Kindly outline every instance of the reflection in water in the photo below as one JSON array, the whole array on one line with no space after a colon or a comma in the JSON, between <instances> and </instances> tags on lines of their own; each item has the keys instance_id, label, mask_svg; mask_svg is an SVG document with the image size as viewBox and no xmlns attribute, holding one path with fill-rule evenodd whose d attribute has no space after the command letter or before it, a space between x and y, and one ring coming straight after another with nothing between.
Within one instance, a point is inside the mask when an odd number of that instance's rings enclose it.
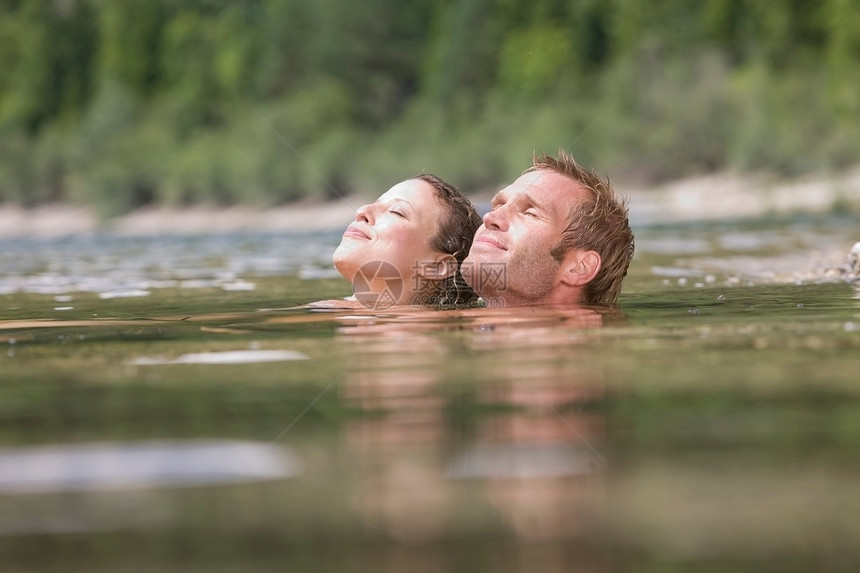
<instances>
[{"instance_id":1,"label":"reflection in water","mask_svg":"<svg viewBox=\"0 0 860 573\"><path fill-rule=\"evenodd\" d=\"M127 363L135 366L149 365L182 364L243 364L267 362L277 362L309 359L306 355L299 352L288 350L236 350L232 351L191 353L181 355L173 359L169 359L161 357L139 357Z\"/></svg>"},{"instance_id":2,"label":"reflection in water","mask_svg":"<svg viewBox=\"0 0 860 573\"><path fill-rule=\"evenodd\" d=\"M445 400L436 387L443 372L448 350L441 340L416 331L413 326L379 324L348 319L347 326L339 331L348 349L347 368L341 387L341 397L366 414L343 425L342 433L353 474L349 495L350 504L359 512L368 531L381 531L393 539L408 542L425 541L438 538L442 533L453 503L450 489L446 486L441 466L446 430L444 412Z\"/></svg>"},{"instance_id":3,"label":"reflection in water","mask_svg":"<svg viewBox=\"0 0 860 573\"><path fill-rule=\"evenodd\" d=\"M599 416L581 411L604 394L600 370L589 366L577 346L588 335L586 330L601 326L602 316L591 310L579 308L562 310L483 310L463 312L459 322L444 321L428 313L385 318L368 317L362 322L350 317L339 330L340 340L351 351L340 395L366 414L343 425L343 437L356 464L351 502L364 516L366 526L402 541L441 539L466 513L524 539L575 538L594 532L602 503L603 459L599 451L604 426ZM469 364L458 359L463 350L471 352ZM516 357L505 353L504 348L517 348ZM571 369L569 364L582 361L582 368Z\"/></svg>"},{"instance_id":4,"label":"reflection in water","mask_svg":"<svg viewBox=\"0 0 860 573\"><path fill-rule=\"evenodd\" d=\"M77 491L101 491L117 489L146 489L282 479L300 474L302 466L297 457L288 450L258 443L235 441L194 440L180 441L73 444L0 449L0 495L28 493L47 493Z\"/></svg>"},{"instance_id":5,"label":"reflection in water","mask_svg":"<svg viewBox=\"0 0 860 573\"><path fill-rule=\"evenodd\" d=\"M584 452L564 443L515 442L511 444L481 444L464 451L453 458L447 472L448 476L455 479L484 478L519 478L523 479L583 475L595 472L597 467L590 452Z\"/></svg>"},{"instance_id":6,"label":"reflection in water","mask_svg":"<svg viewBox=\"0 0 860 573\"><path fill-rule=\"evenodd\" d=\"M104 442L0 449L0 537L14 535L86 533L164 527L183 519L181 505L177 506L170 490L276 481L299 476L303 470L301 460L289 449L256 442L229 440L162 440L154 441Z\"/></svg>"},{"instance_id":7,"label":"reflection in water","mask_svg":"<svg viewBox=\"0 0 860 573\"><path fill-rule=\"evenodd\" d=\"M501 517L521 538L534 539L587 537L594 534L603 512L603 477L601 473L605 459L602 454L603 418L587 412L587 406L604 396L604 376L601 369L588 366L590 360L581 345L603 321L602 315L588 309L569 309L554 316L523 318L512 323L499 321L488 333L485 327L493 321L484 320L476 345L485 350L490 379L480 386L477 398L480 403L497 408L513 408L512 412L489 417L479 423L474 442L459 454L460 463L486 479L491 498ZM515 347L516 355L507 354Z\"/></svg>"}]
</instances>

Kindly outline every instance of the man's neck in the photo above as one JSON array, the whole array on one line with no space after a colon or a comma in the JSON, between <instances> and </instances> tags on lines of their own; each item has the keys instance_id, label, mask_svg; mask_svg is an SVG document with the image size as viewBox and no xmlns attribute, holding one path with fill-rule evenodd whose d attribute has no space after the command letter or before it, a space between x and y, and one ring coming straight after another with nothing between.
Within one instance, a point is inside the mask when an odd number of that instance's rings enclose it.
<instances>
[{"instance_id":1,"label":"man's neck","mask_svg":"<svg viewBox=\"0 0 860 573\"><path fill-rule=\"evenodd\" d=\"M481 294L482 298L486 301L503 301L504 306L568 306L582 304L583 289L564 286L554 289L542 297L525 297L518 293L511 291L504 291L493 293Z\"/></svg>"}]
</instances>

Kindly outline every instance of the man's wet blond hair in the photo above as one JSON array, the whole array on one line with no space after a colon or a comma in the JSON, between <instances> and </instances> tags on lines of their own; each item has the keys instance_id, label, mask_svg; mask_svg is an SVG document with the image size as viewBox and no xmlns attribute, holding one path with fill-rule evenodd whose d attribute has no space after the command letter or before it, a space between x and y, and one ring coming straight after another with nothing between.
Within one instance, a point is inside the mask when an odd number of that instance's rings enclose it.
<instances>
[{"instance_id":1,"label":"man's wet blond hair","mask_svg":"<svg viewBox=\"0 0 860 573\"><path fill-rule=\"evenodd\" d=\"M543 170L551 171L570 178L587 191L588 199L576 202L571 212L569 222L558 245L550 253L559 262L572 248L597 251L601 258L601 267L594 279L585 286L582 303L591 304L607 304L616 302L634 252L634 237L629 224L627 202L614 192L608 179L578 164L571 155L561 149L556 157L544 153L533 158L533 164L525 173Z\"/></svg>"}]
</instances>

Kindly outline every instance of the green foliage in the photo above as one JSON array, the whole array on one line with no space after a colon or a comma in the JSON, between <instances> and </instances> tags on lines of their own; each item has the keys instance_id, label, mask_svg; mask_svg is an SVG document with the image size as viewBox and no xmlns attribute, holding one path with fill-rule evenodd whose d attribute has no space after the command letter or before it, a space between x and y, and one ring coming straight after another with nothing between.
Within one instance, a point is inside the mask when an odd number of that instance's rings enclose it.
<instances>
[{"instance_id":1,"label":"green foliage","mask_svg":"<svg viewBox=\"0 0 860 573\"><path fill-rule=\"evenodd\" d=\"M87 4L69 13L59 12L48 0L22 0L15 11L8 6L0 7L0 64L3 77L0 81L0 126L22 127L33 134L47 121L53 118L74 115L85 106L90 95L94 45L94 29L92 23L92 12Z\"/></svg>"},{"instance_id":2,"label":"green foliage","mask_svg":"<svg viewBox=\"0 0 860 573\"><path fill-rule=\"evenodd\" d=\"M319 0L130 0L119 3L96 0L0 0L0 200L31 205L51 201L73 201L96 205L105 216L151 203L277 204L308 196L331 197L354 191L377 192L418 171L434 172L469 190L494 187L523 170L532 152L569 147L581 161L613 174L652 181L727 168L795 173L849 166L860 159L860 0L660 0L648 3L624 0L417 0L406 7L396 0Z\"/></svg>"},{"instance_id":3,"label":"green foliage","mask_svg":"<svg viewBox=\"0 0 860 573\"><path fill-rule=\"evenodd\" d=\"M95 56L98 60L100 79L118 82L138 95L145 95L153 92L159 84L162 74L159 58L162 48L162 39L167 21L166 4L165 0L127 0L123 2L81 2L77 6L92 6L98 14L99 51Z\"/></svg>"},{"instance_id":4,"label":"green foliage","mask_svg":"<svg viewBox=\"0 0 860 573\"><path fill-rule=\"evenodd\" d=\"M462 0L449 3L440 3L437 9L427 50L427 57L424 73L424 87L428 95L440 105L445 106L451 105L465 92L478 95L492 86L498 40L498 26L493 27L494 21L486 16L491 4L490 0Z\"/></svg>"},{"instance_id":5,"label":"green foliage","mask_svg":"<svg viewBox=\"0 0 860 573\"><path fill-rule=\"evenodd\" d=\"M566 29L557 26L543 25L513 33L507 38L502 47L499 66L499 82L502 89L515 94L524 94L533 99L552 87L562 74L572 52L572 44L570 35Z\"/></svg>"}]
</instances>

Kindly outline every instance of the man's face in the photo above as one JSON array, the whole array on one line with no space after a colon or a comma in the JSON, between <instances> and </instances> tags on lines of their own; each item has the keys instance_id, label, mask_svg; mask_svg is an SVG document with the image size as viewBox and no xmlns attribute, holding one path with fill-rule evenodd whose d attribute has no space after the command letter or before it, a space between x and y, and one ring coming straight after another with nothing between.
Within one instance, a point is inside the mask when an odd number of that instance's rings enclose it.
<instances>
[{"instance_id":1,"label":"man's face","mask_svg":"<svg viewBox=\"0 0 860 573\"><path fill-rule=\"evenodd\" d=\"M522 175L514 183L497 193L492 202L492 208L483 218L483 223L476 233L470 252L463 265L462 273L467 282L484 298L501 297L508 304L540 304L548 301L559 282L561 264L552 257L551 251L560 242L575 203L586 198L585 191L572 179L548 170L540 170ZM497 269L504 265L505 276L504 285L493 279L493 269Z\"/></svg>"}]
</instances>

